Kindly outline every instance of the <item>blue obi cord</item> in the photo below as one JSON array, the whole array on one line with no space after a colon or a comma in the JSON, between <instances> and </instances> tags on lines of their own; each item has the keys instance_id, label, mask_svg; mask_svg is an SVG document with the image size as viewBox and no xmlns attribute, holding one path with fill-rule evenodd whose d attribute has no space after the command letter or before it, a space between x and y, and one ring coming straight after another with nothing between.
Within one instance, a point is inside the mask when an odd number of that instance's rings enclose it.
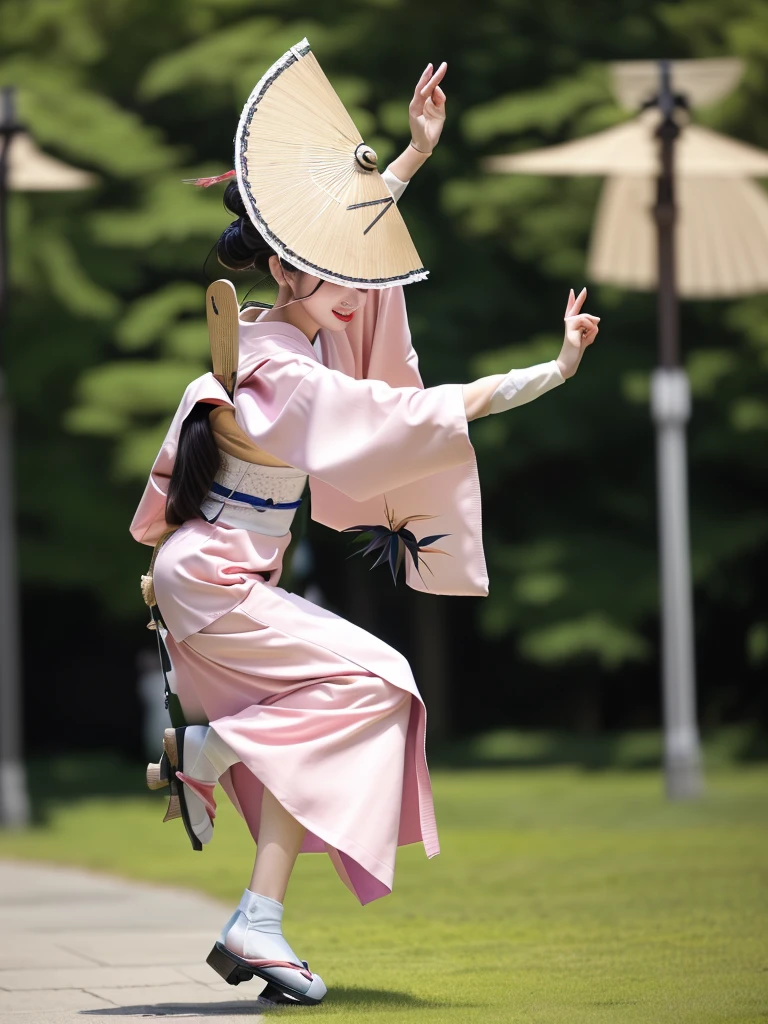
<instances>
[{"instance_id":1,"label":"blue obi cord","mask_svg":"<svg viewBox=\"0 0 768 1024\"><path fill-rule=\"evenodd\" d=\"M236 491L231 491L214 481L211 485L210 491L218 496L245 503L253 507L261 509L273 508L279 510L294 510L300 507L303 499L300 498L294 502L286 503L280 503L276 502L272 499L265 499Z\"/></svg>"}]
</instances>

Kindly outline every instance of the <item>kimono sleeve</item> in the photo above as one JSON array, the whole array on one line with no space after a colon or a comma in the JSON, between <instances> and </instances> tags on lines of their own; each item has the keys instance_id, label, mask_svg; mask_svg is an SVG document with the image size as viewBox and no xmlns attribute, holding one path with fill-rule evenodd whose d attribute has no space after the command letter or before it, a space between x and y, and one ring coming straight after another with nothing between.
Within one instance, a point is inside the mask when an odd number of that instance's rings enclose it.
<instances>
[{"instance_id":1,"label":"kimono sleeve","mask_svg":"<svg viewBox=\"0 0 768 1024\"><path fill-rule=\"evenodd\" d=\"M415 386L393 387L381 380L360 380L294 353L277 352L261 363L238 387L236 402L238 421L255 443L273 455L358 502L473 460L461 385L446 385L425 389Z\"/></svg>"},{"instance_id":2,"label":"kimono sleeve","mask_svg":"<svg viewBox=\"0 0 768 1024\"><path fill-rule=\"evenodd\" d=\"M165 518L165 509L168 487L175 460L176 444L166 439L153 465L145 489L130 526L130 533L136 541L153 546L169 528Z\"/></svg>"}]
</instances>

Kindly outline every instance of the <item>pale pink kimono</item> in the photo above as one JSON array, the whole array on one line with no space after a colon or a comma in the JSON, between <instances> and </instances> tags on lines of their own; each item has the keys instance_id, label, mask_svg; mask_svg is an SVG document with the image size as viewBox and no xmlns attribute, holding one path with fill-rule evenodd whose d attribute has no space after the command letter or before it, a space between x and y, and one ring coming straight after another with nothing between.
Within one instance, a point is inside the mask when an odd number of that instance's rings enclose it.
<instances>
[{"instance_id":1,"label":"pale pink kimono","mask_svg":"<svg viewBox=\"0 0 768 1024\"><path fill-rule=\"evenodd\" d=\"M426 711L406 660L393 648L343 619L277 586L284 552L291 535L276 538L209 522L189 520L161 547L153 574L158 603L169 632L168 644L180 700L188 721L206 720L241 758L222 781L257 841L264 785L308 829L301 852L327 851L342 879L363 904L391 892L397 846L422 841L429 858L440 852L425 750ZM386 524L385 501L398 517L428 514L438 518L412 526L417 536L449 533L439 544L448 555L426 555L434 575L424 571L424 583L408 564L407 584L436 594L487 595L487 578L482 547L479 485L460 384L423 389L409 335L402 288L369 292L363 318L342 332L321 332L313 347L302 332L288 324L241 320L238 380L233 403L209 373L187 388L157 459L130 530L135 539L153 545L165 530L165 499L181 425L196 402L234 405L238 424L263 450L310 475L312 518L336 529L367 523Z\"/></svg>"}]
</instances>

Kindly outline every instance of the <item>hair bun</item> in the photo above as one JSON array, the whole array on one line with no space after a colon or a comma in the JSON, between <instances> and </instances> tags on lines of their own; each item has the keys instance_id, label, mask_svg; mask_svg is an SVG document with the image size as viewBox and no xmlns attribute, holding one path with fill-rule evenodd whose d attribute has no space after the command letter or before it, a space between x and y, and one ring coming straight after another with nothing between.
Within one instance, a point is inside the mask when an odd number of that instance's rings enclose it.
<instances>
[{"instance_id":1,"label":"hair bun","mask_svg":"<svg viewBox=\"0 0 768 1024\"><path fill-rule=\"evenodd\" d=\"M237 218L224 230L217 243L217 256L219 263L231 270L239 271L254 268L264 274L270 274L269 263L270 257L277 254L263 238L248 216L237 182L233 180L227 185L223 198L225 208ZM289 264L285 264L287 269L292 269Z\"/></svg>"},{"instance_id":2,"label":"hair bun","mask_svg":"<svg viewBox=\"0 0 768 1024\"><path fill-rule=\"evenodd\" d=\"M240 193L238 184L236 180L231 180L224 191L223 202L225 208L236 217L240 217L247 216L246 209Z\"/></svg>"},{"instance_id":3,"label":"hair bun","mask_svg":"<svg viewBox=\"0 0 768 1024\"><path fill-rule=\"evenodd\" d=\"M219 238L217 245L217 258L222 265L232 270L245 270L254 266L256 254L252 246L248 245L241 230L242 218L238 218L227 227Z\"/></svg>"}]
</instances>

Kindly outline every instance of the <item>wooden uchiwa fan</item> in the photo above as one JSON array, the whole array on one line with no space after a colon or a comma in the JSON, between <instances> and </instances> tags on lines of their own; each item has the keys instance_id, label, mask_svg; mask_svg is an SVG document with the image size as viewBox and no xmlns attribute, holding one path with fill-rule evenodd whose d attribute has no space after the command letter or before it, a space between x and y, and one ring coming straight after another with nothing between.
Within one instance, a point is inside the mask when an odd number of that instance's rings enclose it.
<instances>
[{"instance_id":1,"label":"wooden uchiwa fan","mask_svg":"<svg viewBox=\"0 0 768 1024\"><path fill-rule=\"evenodd\" d=\"M320 67L306 39L289 50L272 66L253 90L242 112L235 141L235 159L239 188L251 220L274 250L294 266L330 282L355 287L380 289L421 280L427 276L390 191L376 168L376 153L364 143L352 119Z\"/></svg>"},{"instance_id":2,"label":"wooden uchiwa fan","mask_svg":"<svg viewBox=\"0 0 768 1024\"><path fill-rule=\"evenodd\" d=\"M239 306L235 289L231 282L224 278L211 283L206 292L206 311L214 377L220 382L231 398L234 392L239 356Z\"/></svg>"}]
</instances>

